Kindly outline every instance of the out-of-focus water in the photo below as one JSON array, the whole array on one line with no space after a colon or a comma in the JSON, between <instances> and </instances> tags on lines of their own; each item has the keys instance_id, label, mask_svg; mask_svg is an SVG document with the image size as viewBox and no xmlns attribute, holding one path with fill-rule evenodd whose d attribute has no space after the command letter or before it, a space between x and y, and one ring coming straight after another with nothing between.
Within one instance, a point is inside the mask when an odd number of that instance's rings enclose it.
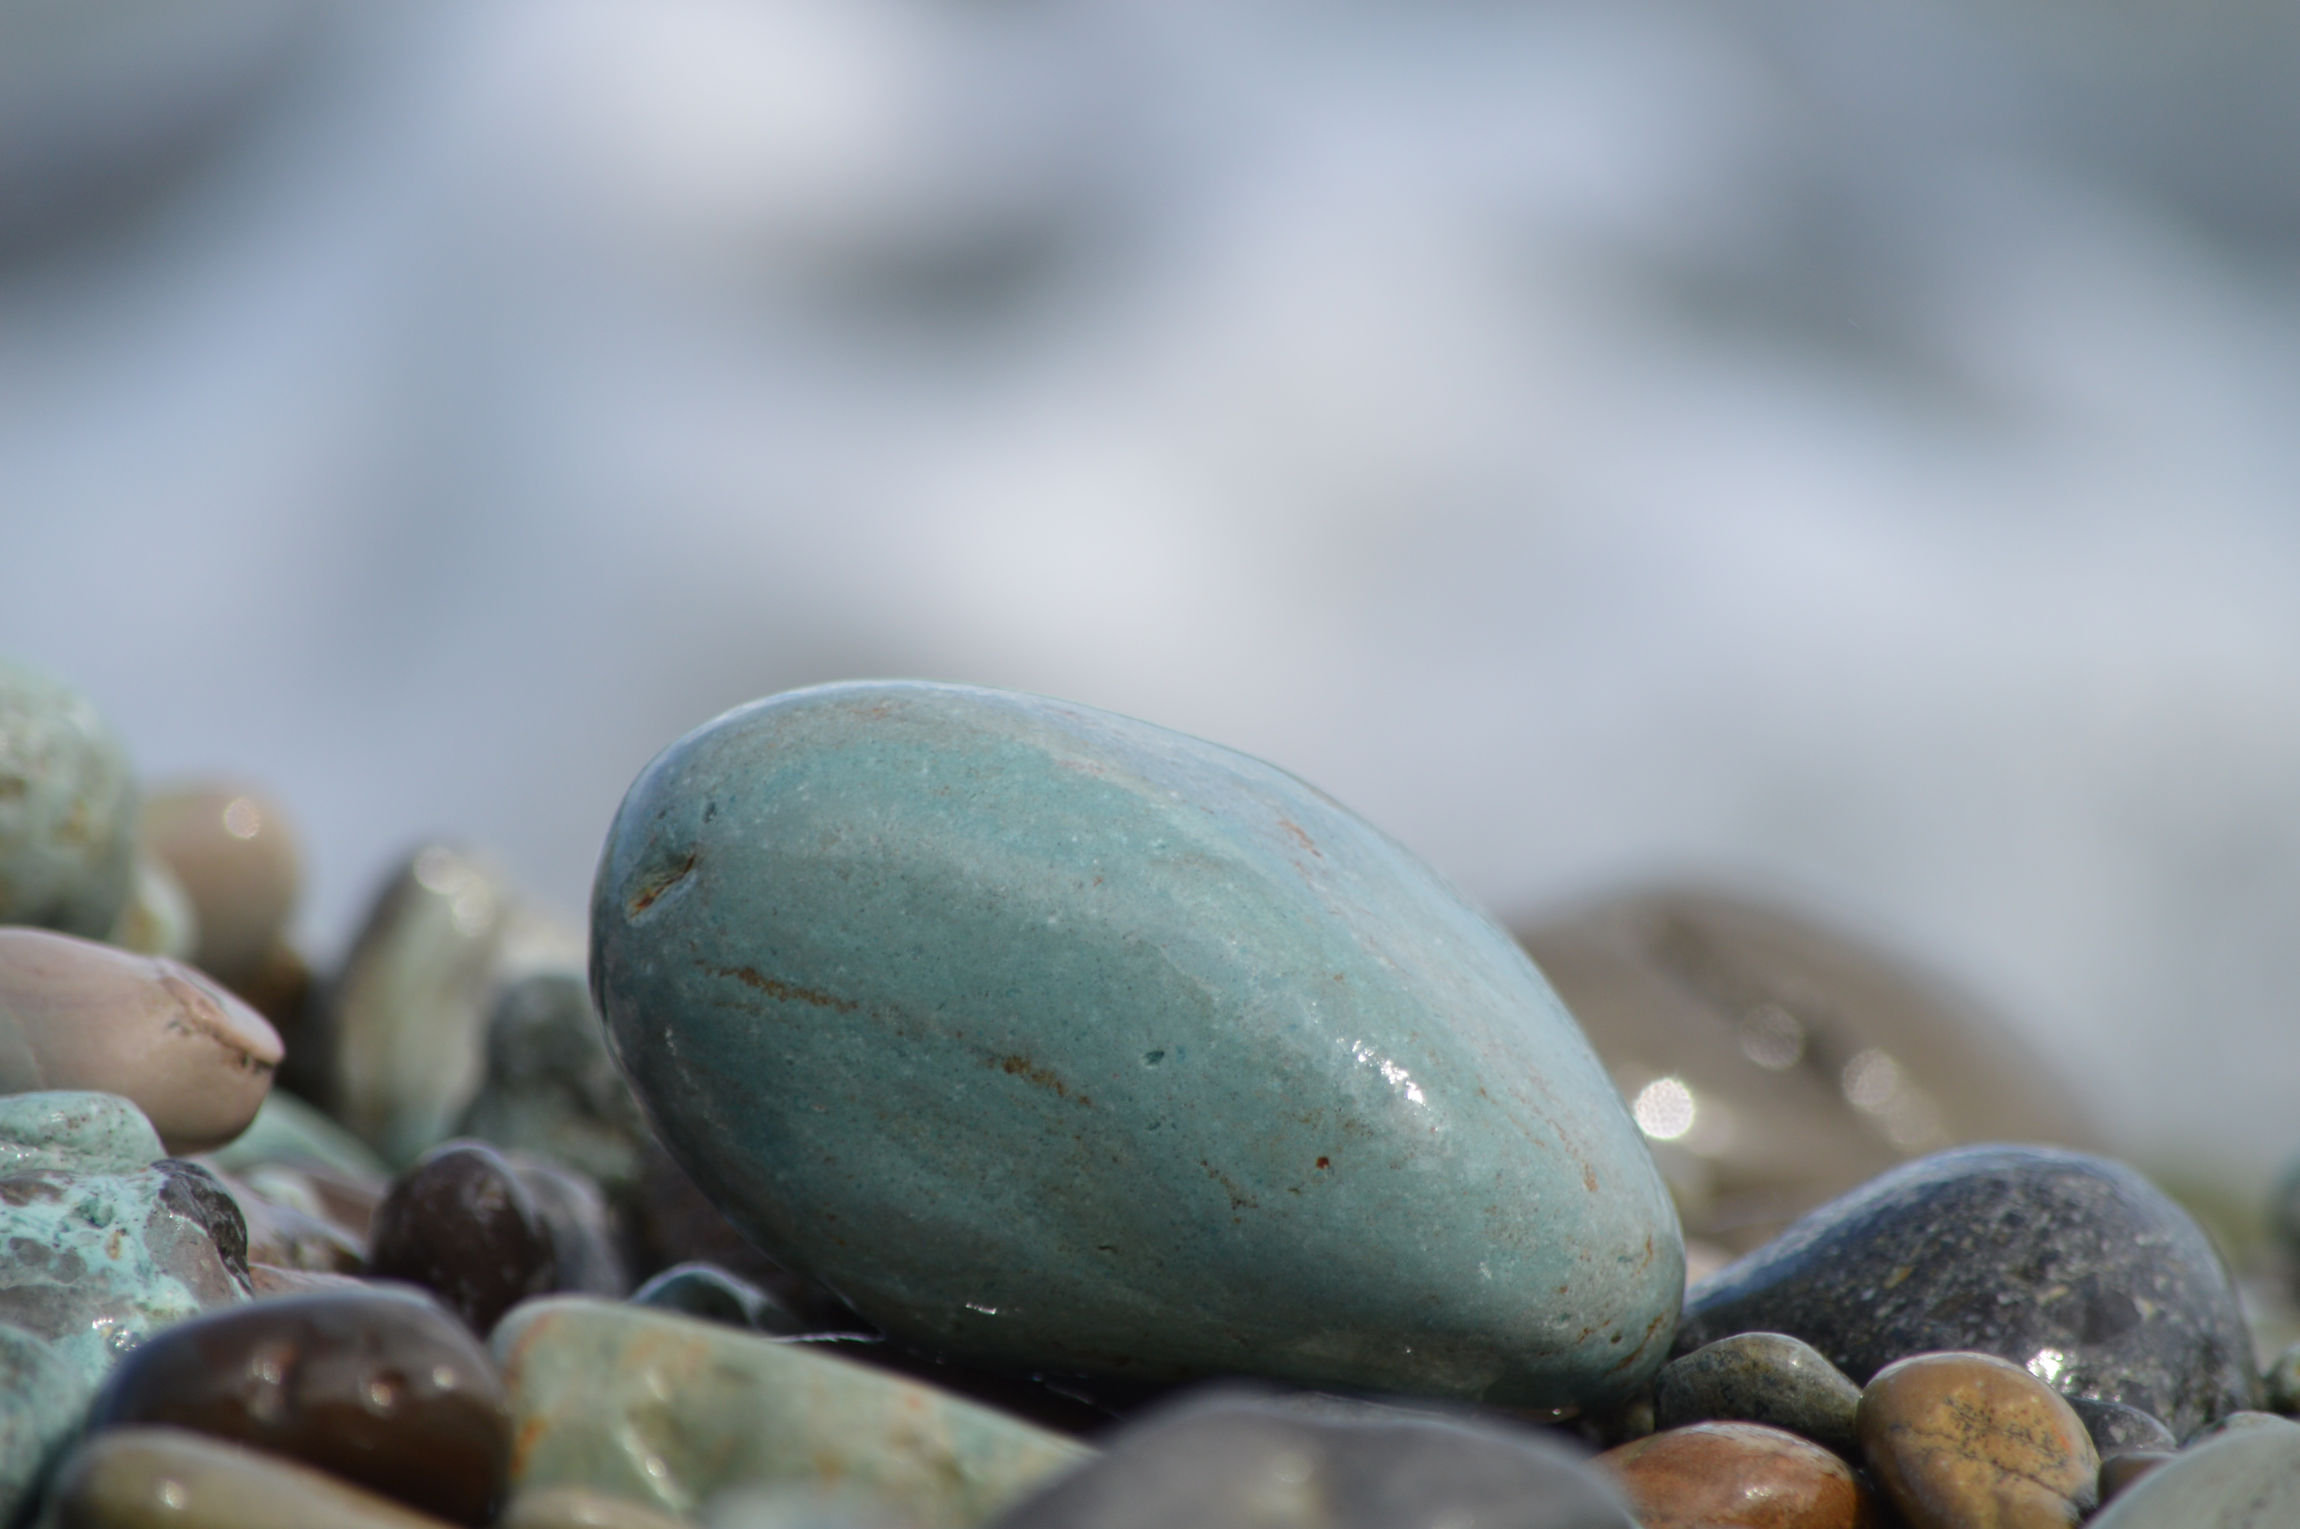
<instances>
[{"instance_id":1,"label":"out-of-focus water","mask_svg":"<svg viewBox=\"0 0 2300 1529\"><path fill-rule=\"evenodd\" d=\"M2300 91L2300 12L2261 6L1482 4L520 0L354 16L244 0L198 36L132 0L7 1L0 25L0 646L75 679L116 719L149 774L225 768L270 781L300 813L314 855L313 944L334 948L389 857L432 831L489 844L544 901L574 913L620 790L656 748L723 707L786 686L853 674L920 674L1047 690L1257 751L1334 791L1506 913L1679 872L1767 887L1933 963L1994 1000L2074 1080L2129 1152L2260 1179L2300 1135Z\"/></svg>"}]
</instances>

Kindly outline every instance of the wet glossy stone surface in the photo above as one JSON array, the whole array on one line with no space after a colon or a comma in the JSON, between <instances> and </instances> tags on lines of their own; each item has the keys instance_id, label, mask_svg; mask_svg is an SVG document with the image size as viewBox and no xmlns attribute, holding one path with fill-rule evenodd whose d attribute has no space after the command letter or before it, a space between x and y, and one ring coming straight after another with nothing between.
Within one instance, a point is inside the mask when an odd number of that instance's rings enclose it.
<instances>
[{"instance_id":1,"label":"wet glossy stone surface","mask_svg":"<svg viewBox=\"0 0 2300 1529\"><path fill-rule=\"evenodd\" d=\"M1527 1404L1601 1403L1635 1393L1662 1361L1682 1279L1674 1209L1620 1100L1564 1008L1511 939L1399 846L1321 794L1259 760L1106 712L1006 692L890 682L799 691L731 712L670 747L635 782L612 827L593 897L593 983L620 1059L667 1143L709 1195L766 1251L832 1286L886 1331L973 1363L1162 1376L1247 1372Z\"/></svg>"},{"instance_id":2,"label":"wet glossy stone surface","mask_svg":"<svg viewBox=\"0 0 2300 1529\"><path fill-rule=\"evenodd\" d=\"M512 1398L515 1420L514 1490L520 1494L552 1487L583 1487L685 1517L720 1491L742 1486L850 1486L924 1529L975 1525L1052 1474L1085 1459L1084 1448L1055 1434L882 1371L827 1356L810 1345L786 1343L659 1311L574 1297L556 1297L522 1306L501 1324L490 1341Z\"/></svg>"},{"instance_id":3,"label":"wet glossy stone surface","mask_svg":"<svg viewBox=\"0 0 2300 1529\"><path fill-rule=\"evenodd\" d=\"M370 1234L369 1267L374 1276L405 1280L433 1291L482 1335L517 1302L558 1288L559 1272L555 1232L523 1179L500 1153L482 1143L460 1141L433 1148L396 1179L377 1210Z\"/></svg>"},{"instance_id":4,"label":"wet glossy stone surface","mask_svg":"<svg viewBox=\"0 0 2300 1529\"><path fill-rule=\"evenodd\" d=\"M706 1263L684 1263L659 1272L632 1295L633 1303L771 1335L790 1336L814 1330L766 1291L722 1269Z\"/></svg>"},{"instance_id":5,"label":"wet glossy stone surface","mask_svg":"<svg viewBox=\"0 0 2300 1529\"><path fill-rule=\"evenodd\" d=\"M288 1460L176 1428L111 1429L86 1441L63 1466L54 1488L54 1529L444 1529L443 1521Z\"/></svg>"},{"instance_id":6,"label":"wet glossy stone surface","mask_svg":"<svg viewBox=\"0 0 2300 1529\"><path fill-rule=\"evenodd\" d=\"M1810 1345L1782 1333L1750 1332L1721 1339L1671 1362L1657 1377L1654 1402L1656 1426L1664 1430L1707 1421L1744 1421L1782 1428L1849 1457L1857 1453L1855 1422L1861 1389Z\"/></svg>"},{"instance_id":7,"label":"wet glossy stone surface","mask_svg":"<svg viewBox=\"0 0 2300 1529\"><path fill-rule=\"evenodd\" d=\"M1801 914L1718 892L1668 886L1612 899L1551 920L1521 925L1521 936L1630 1098L1659 1083L1684 1094L1650 1096L1647 1107L1666 1136L1653 1144L1684 1213L1686 1232L1747 1252L1803 1213L1916 1154L1970 1141L2015 1140L2090 1148L2094 1137L2072 1095L1999 1019L1934 975Z\"/></svg>"},{"instance_id":8,"label":"wet glossy stone surface","mask_svg":"<svg viewBox=\"0 0 2300 1529\"><path fill-rule=\"evenodd\" d=\"M199 782L160 786L148 794L142 811L141 840L147 852L164 862L190 901L198 934L191 961L226 985L241 991L257 978L285 936L301 888L301 855L297 840L280 807L257 788L229 782Z\"/></svg>"},{"instance_id":9,"label":"wet glossy stone surface","mask_svg":"<svg viewBox=\"0 0 2300 1529\"><path fill-rule=\"evenodd\" d=\"M2080 1522L2096 1501L2099 1459L2080 1419L2056 1391L2016 1365L1986 1354L1942 1353L1915 1356L1886 1367L1864 1389L1858 1424L1864 1455L1883 1490L1913 1529L2065 1529Z\"/></svg>"},{"instance_id":10,"label":"wet glossy stone surface","mask_svg":"<svg viewBox=\"0 0 2300 1529\"><path fill-rule=\"evenodd\" d=\"M1564 1444L1532 1432L1366 1404L1319 1405L1317 1401L1218 1394L1174 1403L1108 1436L1105 1454L1058 1480L996 1521L995 1529L1136 1529L1185 1524L1211 1529L1383 1529L1400 1524L1456 1524L1483 1529L1636 1529L1621 1499L1606 1478Z\"/></svg>"},{"instance_id":11,"label":"wet glossy stone surface","mask_svg":"<svg viewBox=\"0 0 2300 1529\"><path fill-rule=\"evenodd\" d=\"M2090 1523L2087 1529L2287 1529L2300 1522L2300 1429L2234 1432L2180 1453L2125 1488Z\"/></svg>"},{"instance_id":12,"label":"wet glossy stone surface","mask_svg":"<svg viewBox=\"0 0 2300 1529\"><path fill-rule=\"evenodd\" d=\"M1669 1429L1605 1452L1594 1463L1618 1481L1641 1529L1711 1529L1723 1525L1747 1529L1869 1529L1882 1523L1870 1494L1844 1459L1810 1440L1778 1428L1747 1422L1714 1422Z\"/></svg>"},{"instance_id":13,"label":"wet glossy stone surface","mask_svg":"<svg viewBox=\"0 0 2300 1529\"><path fill-rule=\"evenodd\" d=\"M1681 1352L1741 1330L1783 1331L1809 1341L1858 1384L1904 1355L1937 1350L1978 1350L2034 1367L2062 1391L2124 1402L2160 1417L2179 1435L2255 1399L2251 1340L2226 1271L2207 1236L2182 1209L2129 1168L2112 1161L2045 1147L1960 1148L1903 1166L1804 1218L1780 1238L1690 1290L1677 1342Z\"/></svg>"},{"instance_id":14,"label":"wet glossy stone surface","mask_svg":"<svg viewBox=\"0 0 2300 1529\"><path fill-rule=\"evenodd\" d=\"M278 1298L184 1322L150 1337L116 1369L90 1411L91 1426L142 1424L177 1426L292 1458L456 1523L486 1524L507 1481L511 1413L489 1354L458 1319L419 1295L373 1290Z\"/></svg>"},{"instance_id":15,"label":"wet glossy stone surface","mask_svg":"<svg viewBox=\"0 0 2300 1529\"><path fill-rule=\"evenodd\" d=\"M0 928L0 1094L68 1089L107 1092L127 1097L150 1120L171 1152L198 1152L226 1143L249 1124L268 1094L283 1051L278 1035L263 1017L199 972L164 958L143 956L65 934L30 928Z\"/></svg>"},{"instance_id":16,"label":"wet glossy stone surface","mask_svg":"<svg viewBox=\"0 0 2300 1529\"><path fill-rule=\"evenodd\" d=\"M0 657L0 924L32 924L100 940L114 927L131 894L138 796L127 760L118 739L84 696L43 674Z\"/></svg>"}]
</instances>

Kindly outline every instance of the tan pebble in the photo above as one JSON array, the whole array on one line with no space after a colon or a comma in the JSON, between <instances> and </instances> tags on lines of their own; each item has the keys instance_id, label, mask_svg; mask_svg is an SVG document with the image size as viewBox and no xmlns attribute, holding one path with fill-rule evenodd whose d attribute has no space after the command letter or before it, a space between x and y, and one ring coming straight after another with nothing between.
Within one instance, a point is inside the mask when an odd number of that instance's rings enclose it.
<instances>
[{"instance_id":1,"label":"tan pebble","mask_svg":"<svg viewBox=\"0 0 2300 1529\"><path fill-rule=\"evenodd\" d=\"M1856 1421L1863 1454L1885 1492L1914 1529L2065 1529L2080 1522L2097 1500L2098 1455L2081 1421L2059 1393L2020 1367L1995 1356L1973 1353L1935 1353L1908 1357L1881 1370L1864 1390Z\"/></svg>"},{"instance_id":2,"label":"tan pebble","mask_svg":"<svg viewBox=\"0 0 2300 1529\"><path fill-rule=\"evenodd\" d=\"M193 962L237 990L255 976L284 936L300 890L301 860L296 838L278 807L259 791L232 783L198 783L155 790L145 801L140 835L145 850L167 864L188 896L196 916L198 935Z\"/></svg>"},{"instance_id":3,"label":"tan pebble","mask_svg":"<svg viewBox=\"0 0 2300 1529\"><path fill-rule=\"evenodd\" d=\"M684 1529L684 1521L622 1498L577 1487L553 1487L519 1494L496 1524L496 1529Z\"/></svg>"},{"instance_id":4,"label":"tan pebble","mask_svg":"<svg viewBox=\"0 0 2300 1529\"><path fill-rule=\"evenodd\" d=\"M130 898L106 938L106 942L139 954L164 956L178 960L191 960L198 943L198 915L183 887L165 863L141 851L135 858Z\"/></svg>"},{"instance_id":5,"label":"tan pebble","mask_svg":"<svg viewBox=\"0 0 2300 1529\"><path fill-rule=\"evenodd\" d=\"M1786 1430L1747 1422L1703 1422L1661 1432L1598 1455L1595 1464L1610 1473L1620 1485L1643 1529L1868 1529L1882 1522L1875 1503L1845 1462L1829 1450Z\"/></svg>"},{"instance_id":6,"label":"tan pebble","mask_svg":"<svg viewBox=\"0 0 2300 1529\"><path fill-rule=\"evenodd\" d=\"M85 1442L62 1468L55 1487L54 1520L59 1529L288 1529L446 1529L445 1522L285 1459L174 1428L136 1426L107 1429Z\"/></svg>"},{"instance_id":7,"label":"tan pebble","mask_svg":"<svg viewBox=\"0 0 2300 1529\"><path fill-rule=\"evenodd\" d=\"M2174 1452L2162 1450L2130 1450L2111 1454L2102 1460L2097 1478L2099 1502L2104 1506L2114 1497L2145 1475L2174 1458Z\"/></svg>"},{"instance_id":8,"label":"tan pebble","mask_svg":"<svg viewBox=\"0 0 2300 1529\"><path fill-rule=\"evenodd\" d=\"M218 1147L244 1130L265 1098L282 1055L281 1041L267 1020L202 974L166 958L142 956L76 937L33 928L0 928L0 1094L49 1090L95 1090L124 1096L148 1117L170 1154L182 1155Z\"/></svg>"}]
</instances>

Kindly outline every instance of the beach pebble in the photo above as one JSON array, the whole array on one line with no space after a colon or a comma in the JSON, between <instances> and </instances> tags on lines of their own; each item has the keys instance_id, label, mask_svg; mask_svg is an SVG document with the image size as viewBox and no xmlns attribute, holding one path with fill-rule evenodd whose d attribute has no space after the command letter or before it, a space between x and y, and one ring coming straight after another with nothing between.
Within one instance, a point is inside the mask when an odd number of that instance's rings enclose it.
<instances>
[{"instance_id":1,"label":"beach pebble","mask_svg":"<svg viewBox=\"0 0 2300 1529\"><path fill-rule=\"evenodd\" d=\"M2129 1450L2175 1450L2179 1442L2169 1428L2158 1418L2137 1408L2096 1398L2071 1395L2068 1399L2102 1457Z\"/></svg>"},{"instance_id":2,"label":"beach pebble","mask_svg":"<svg viewBox=\"0 0 2300 1529\"><path fill-rule=\"evenodd\" d=\"M64 1464L52 1489L54 1529L447 1529L446 1522L290 1460L173 1427L112 1428L89 1437Z\"/></svg>"},{"instance_id":3,"label":"beach pebble","mask_svg":"<svg viewBox=\"0 0 2300 1529\"><path fill-rule=\"evenodd\" d=\"M237 992L256 982L286 937L301 889L302 869L298 840L280 807L258 788L230 782L194 782L157 786L145 796L140 837L146 852L167 866L193 909L197 935L191 961Z\"/></svg>"},{"instance_id":4,"label":"beach pebble","mask_svg":"<svg viewBox=\"0 0 2300 1529\"><path fill-rule=\"evenodd\" d=\"M1870 1529L1883 1523L1869 1492L1841 1456L1794 1433L1753 1422L1710 1422L1665 1430L1601 1454L1594 1463L1618 1481L1641 1529Z\"/></svg>"},{"instance_id":5,"label":"beach pebble","mask_svg":"<svg viewBox=\"0 0 2300 1529\"><path fill-rule=\"evenodd\" d=\"M554 1487L524 1493L515 1499L497 1522L496 1529L682 1529L686 1522L622 1498L578 1488Z\"/></svg>"},{"instance_id":6,"label":"beach pebble","mask_svg":"<svg viewBox=\"0 0 2300 1529\"><path fill-rule=\"evenodd\" d=\"M2300 1522L2300 1428L2240 1430L2182 1451L2128 1484L2089 1524L2086 1529L2290 1529Z\"/></svg>"},{"instance_id":7,"label":"beach pebble","mask_svg":"<svg viewBox=\"0 0 2300 1529\"><path fill-rule=\"evenodd\" d=\"M79 1367L66 1360L48 1341L0 1320L0 1523L12 1522L19 1507L28 1499L45 1466L76 1434L92 1386Z\"/></svg>"},{"instance_id":8,"label":"beach pebble","mask_svg":"<svg viewBox=\"0 0 2300 1529\"><path fill-rule=\"evenodd\" d=\"M1703 1421L1744 1421L1782 1428L1851 1458L1858 1450L1854 1425L1861 1389L1809 1344L1782 1333L1747 1332L1720 1339L1671 1362L1657 1376L1654 1401L1656 1427L1668 1430Z\"/></svg>"},{"instance_id":9,"label":"beach pebble","mask_svg":"<svg viewBox=\"0 0 2300 1529\"><path fill-rule=\"evenodd\" d=\"M2115 1451L2102 1457L2098 1478L2098 1496L2103 1507L2143 1477L2176 1457L2175 1450L2147 1448Z\"/></svg>"},{"instance_id":10,"label":"beach pebble","mask_svg":"<svg viewBox=\"0 0 2300 1529\"><path fill-rule=\"evenodd\" d=\"M115 927L132 894L138 797L122 744L84 697L46 675L0 658L0 924L31 924L101 940Z\"/></svg>"},{"instance_id":11,"label":"beach pebble","mask_svg":"<svg viewBox=\"0 0 2300 1529\"><path fill-rule=\"evenodd\" d=\"M150 1120L171 1153L199 1152L229 1141L248 1125L267 1096L283 1051L277 1034L264 1018L203 974L164 958L143 956L40 928L0 927L0 1094L72 1089L108 1092L127 1098Z\"/></svg>"},{"instance_id":12,"label":"beach pebble","mask_svg":"<svg viewBox=\"0 0 2300 1529\"><path fill-rule=\"evenodd\" d=\"M1859 1384L1902 1356L1936 1350L1976 1350L2009 1359L2066 1392L2121 1402L2155 1415L2181 1436L2256 1399L2252 1341L2226 1268L2210 1240L2185 1211L2132 1169L2110 1160L2039 1146L1978 1146L1955 1149L1907 1164L1814 1211L1773 1242L1689 1290L1676 1344L1684 1352L1738 1331L1785 1331L1809 1342Z\"/></svg>"},{"instance_id":13,"label":"beach pebble","mask_svg":"<svg viewBox=\"0 0 2300 1529\"><path fill-rule=\"evenodd\" d=\"M105 943L136 953L191 962L197 947L198 923L195 907L167 865L141 851L135 858L129 899L105 939Z\"/></svg>"},{"instance_id":14,"label":"beach pebble","mask_svg":"<svg viewBox=\"0 0 2300 1529\"><path fill-rule=\"evenodd\" d=\"M431 1150L397 1178L377 1209L370 1233L369 1268L376 1277L405 1280L433 1291L483 1336L515 1303L559 1288L558 1238L527 1182L501 1154L483 1143L456 1140Z\"/></svg>"},{"instance_id":15,"label":"beach pebble","mask_svg":"<svg viewBox=\"0 0 2300 1529\"><path fill-rule=\"evenodd\" d=\"M1530 1406L1608 1406L1638 1395L1664 1358L1682 1286L1682 1248L1673 1207L1626 1109L1565 1008L1511 938L1389 838L1297 779L1243 754L1102 711L1003 691L878 682L799 691L736 710L687 736L648 766L619 808L594 886L592 971L618 1055L665 1142L717 1205L768 1253L831 1286L888 1334L970 1365L1170 1379L1240 1373Z\"/></svg>"},{"instance_id":16,"label":"beach pebble","mask_svg":"<svg viewBox=\"0 0 2300 1529\"><path fill-rule=\"evenodd\" d=\"M1065 1438L924 1385L795 1344L630 1304L557 1296L524 1304L501 1323L490 1340L512 1398L519 1448L514 1464L515 1492L575 1486L625 1498L674 1516L685 1516L718 1493L742 1486L847 1487L864 1493L922 1529L961 1529L978 1523L1051 1475L1083 1461L1088 1451Z\"/></svg>"},{"instance_id":17,"label":"beach pebble","mask_svg":"<svg viewBox=\"0 0 2300 1529\"><path fill-rule=\"evenodd\" d=\"M659 1272L630 1297L634 1303L772 1335L791 1336L815 1330L776 1300L771 1293L709 1263L689 1262Z\"/></svg>"},{"instance_id":18,"label":"beach pebble","mask_svg":"<svg viewBox=\"0 0 2300 1529\"><path fill-rule=\"evenodd\" d=\"M637 1187L649 1133L630 1088L607 1049L603 1027L591 1003L585 977L572 971L541 971L506 984L487 1019L485 1080L455 1129L459 1134L546 1158L588 1174L611 1199L628 1199Z\"/></svg>"},{"instance_id":19,"label":"beach pebble","mask_svg":"<svg viewBox=\"0 0 2300 1529\"><path fill-rule=\"evenodd\" d=\"M116 1369L89 1412L90 1427L145 1424L181 1427L292 1458L458 1524L486 1524L507 1479L511 1440L509 1406L491 1359L462 1322L419 1294L371 1289L273 1299L183 1322L149 1338Z\"/></svg>"},{"instance_id":20,"label":"beach pebble","mask_svg":"<svg viewBox=\"0 0 2300 1529\"><path fill-rule=\"evenodd\" d=\"M1931 1353L1900 1360L1879 1372L1863 1391L1858 1428L1865 1458L1884 1491L1912 1529L2065 1529L2080 1522L2097 1500L2098 1457L2081 1421L2060 1394L2016 1364L1980 1353Z\"/></svg>"}]
</instances>

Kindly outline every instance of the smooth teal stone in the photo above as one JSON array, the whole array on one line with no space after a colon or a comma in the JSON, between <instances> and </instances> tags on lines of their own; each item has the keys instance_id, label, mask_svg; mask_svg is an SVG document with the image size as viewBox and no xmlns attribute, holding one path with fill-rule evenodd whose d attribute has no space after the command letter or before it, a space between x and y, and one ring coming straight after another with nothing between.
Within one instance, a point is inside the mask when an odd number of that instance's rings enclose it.
<instances>
[{"instance_id":1,"label":"smooth teal stone","mask_svg":"<svg viewBox=\"0 0 2300 1529\"><path fill-rule=\"evenodd\" d=\"M118 1095L89 1091L44 1091L0 1096L0 1177L34 1169L64 1169L91 1172L124 1172L143 1168L167 1155L154 1127L134 1104Z\"/></svg>"},{"instance_id":2,"label":"smooth teal stone","mask_svg":"<svg viewBox=\"0 0 2300 1529\"><path fill-rule=\"evenodd\" d=\"M518 1306L497 1325L490 1340L513 1404L516 1445L512 1489L519 1496L560 1487L581 1487L685 1518L724 1493L748 1489L791 1492L852 1491L917 1529L962 1529L982 1521L1091 1453L1068 1439L913 1380L793 1344L646 1307L554 1296Z\"/></svg>"},{"instance_id":3,"label":"smooth teal stone","mask_svg":"<svg viewBox=\"0 0 2300 1529\"><path fill-rule=\"evenodd\" d=\"M2300 1427L2239 1428L2185 1449L2123 1491L2088 1524L2088 1529L2289 1529L2300 1522Z\"/></svg>"},{"instance_id":4,"label":"smooth teal stone","mask_svg":"<svg viewBox=\"0 0 2300 1529\"><path fill-rule=\"evenodd\" d=\"M93 1392L93 1385L45 1341L14 1326L0 1322L0 1523L12 1522L50 1462L75 1432Z\"/></svg>"},{"instance_id":5,"label":"smooth teal stone","mask_svg":"<svg viewBox=\"0 0 2300 1529\"><path fill-rule=\"evenodd\" d=\"M1294 777L1243 754L1120 716L1032 696L921 683L869 683L799 691L732 711L666 749L632 786L609 834L593 895L593 986L619 1059L666 1142L706 1192L763 1250L820 1279L893 1334L981 1366L1171 1378L1221 1372L1543 1406L1607 1404L1639 1390L1666 1356L1683 1286L1682 1245L1672 1204L1635 1127L1571 1017L1512 939L1397 843Z\"/></svg>"},{"instance_id":6,"label":"smooth teal stone","mask_svg":"<svg viewBox=\"0 0 2300 1529\"><path fill-rule=\"evenodd\" d=\"M276 1089L267 1095L247 1129L231 1142L203 1157L226 1173L240 1174L271 1165L321 1168L361 1181L388 1180L392 1171L372 1149L313 1106L291 1094Z\"/></svg>"},{"instance_id":7,"label":"smooth teal stone","mask_svg":"<svg viewBox=\"0 0 2300 1529\"><path fill-rule=\"evenodd\" d=\"M41 925L96 939L107 937L128 903L133 883L138 801L134 780L121 744L90 703L75 690L37 671L0 658L0 923Z\"/></svg>"}]
</instances>

